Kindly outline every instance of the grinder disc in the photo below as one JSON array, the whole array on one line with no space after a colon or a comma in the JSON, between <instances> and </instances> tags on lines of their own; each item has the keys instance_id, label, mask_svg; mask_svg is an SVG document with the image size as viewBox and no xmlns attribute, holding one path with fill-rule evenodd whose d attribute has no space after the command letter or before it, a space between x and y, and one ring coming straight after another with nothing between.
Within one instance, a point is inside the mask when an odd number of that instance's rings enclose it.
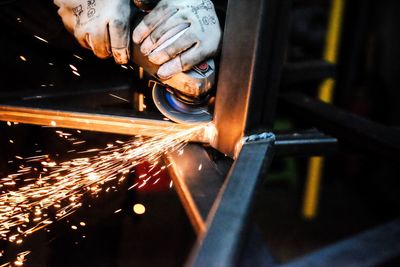
<instances>
[{"instance_id":1,"label":"grinder disc","mask_svg":"<svg viewBox=\"0 0 400 267\"><path fill-rule=\"evenodd\" d=\"M176 93L170 89L156 84L153 88L152 94L154 102L156 106L163 115L175 122L187 124L196 124L208 122L212 121L212 116L208 108L208 101L194 102L192 103L184 100L178 97Z\"/></svg>"}]
</instances>

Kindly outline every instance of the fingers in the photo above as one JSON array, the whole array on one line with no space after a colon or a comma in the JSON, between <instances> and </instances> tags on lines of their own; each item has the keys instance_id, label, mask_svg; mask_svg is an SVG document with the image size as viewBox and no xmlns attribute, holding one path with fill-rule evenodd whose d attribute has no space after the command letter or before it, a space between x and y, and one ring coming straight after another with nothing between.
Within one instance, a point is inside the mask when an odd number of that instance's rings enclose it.
<instances>
[{"instance_id":1,"label":"fingers","mask_svg":"<svg viewBox=\"0 0 400 267\"><path fill-rule=\"evenodd\" d=\"M181 24L171 24L171 26L163 27L161 25L148 36L143 42L141 46L141 52L146 56L155 50L158 50L163 48L167 46L175 40L179 38L184 32L182 32L190 26L188 23L183 23ZM165 33L156 40L152 37L154 32L156 32L160 27L165 29L160 29L159 32L163 32Z\"/></svg>"},{"instance_id":2,"label":"fingers","mask_svg":"<svg viewBox=\"0 0 400 267\"><path fill-rule=\"evenodd\" d=\"M130 35L128 21L125 22L121 20L112 20L109 24L109 34L111 49L112 54L116 63L121 64L127 64L129 60L129 33Z\"/></svg>"},{"instance_id":3,"label":"fingers","mask_svg":"<svg viewBox=\"0 0 400 267\"><path fill-rule=\"evenodd\" d=\"M171 60L162 65L159 69L157 75L162 79L167 79L178 73L189 70L190 69L195 65L199 63L205 58L196 46L182 53Z\"/></svg>"},{"instance_id":4,"label":"fingers","mask_svg":"<svg viewBox=\"0 0 400 267\"><path fill-rule=\"evenodd\" d=\"M157 5L155 9L151 11L148 15L146 15L133 32L132 37L133 41L137 44L142 43L144 39L148 37L153 30L159 25L172 16L179 10L175 8L170 10L166 4L160 4L162 5Z\"/></svg>"},{"instance_id":5,"label":"fingers","mask_svg":"<svg viewBox=\"0 0 400 267\"><path fill-rule=\"evenodd\" d=\"M62 2L60 1L62 0L54 0L53 2L56 6L61 7Z\"/></svg>"},{"instance_id":6,"label":"fingers","mask_svg":"<svg viewBox=\"0 0 400 267\"><path fill-rule=\"evenodd\" d=\"M96 56L100 58L108 58L111 54L111 50L109 37L106 26L101 26L94 30L89 33L91 34L87 34L87 41L90 47L93 51Z\"/></svg>"},{"instance_id":7,"label":"fingers","mask_svg":"<svg viewBox=\"0 0 400 267\"><path fill-rule=\"evenodd\" d=\"M155 64L160 65L166 63L166 62L192 47L193 46L197 43L195 38L192 37L191 34L183 34L181 37L162 49L158 49L153 52L149 55L149 61Z\"/></svg>"}]
</instances>

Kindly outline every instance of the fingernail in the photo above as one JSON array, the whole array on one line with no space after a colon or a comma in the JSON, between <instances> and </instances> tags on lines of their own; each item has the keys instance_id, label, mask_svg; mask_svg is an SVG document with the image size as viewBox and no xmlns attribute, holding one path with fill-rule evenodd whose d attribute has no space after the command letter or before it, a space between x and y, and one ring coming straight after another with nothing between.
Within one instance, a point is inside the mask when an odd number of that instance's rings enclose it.
<instances>
[{"instance_id":1,"label":"fingernail","mask_svg":"<svg viewBox=\"0 0 400 267\"><path fill-rule=\"evenodd\" d=\"M114 59L117 64L127 64L129 60L129 54L127 49L115 49L115 47L112 51Z\"/></svg>"},{"instance_id":2,"label":"fingernail","mask_svg":"<svg viewBox=\"0 0 400 267\"><path fill-rule=\"evenodd\" d=\"M137 26L133 32L132 38L135 43L138 44L141 42L144 37L145 36L146 36L148 31L148 27L145 25L143 21L141 22L140 22L138 26Z\"/></svg>"},{"instance_id":3,"label":"fingernail","mask_svg":"<svg viewBox=\"0 0 400 267\"><path fill-rule=\"evenodd\" d=\"M164 51L160 51L158 52L154 52L150 53L149 57L149 61L155 64L160 65L166 62L170 59L169 55Z\"/></svg>"},{"instance_id":4,"label":"fingernail","mask_svg":"<svg viewBox=\"0 0 400 267\"><path fill-rule=\"evenodd\" d=\"M152 52L154 45L150 37L149 37L145 39L142 44L140 49L143 55L147 56Z\"/></svg>"},{"instance_id":5,"label":"fingernail","mask_svg":"<svg viewBox=\"0 0 400 267\"><path fill-rule=\"evenodd\" d=\"M181 66L179 57L177 57L172 60L162 65L159 69L157 73L160 78L163 79L167 79L174 75L179 73L182 72L182 68Z\"/></svg>"}]
</instances>

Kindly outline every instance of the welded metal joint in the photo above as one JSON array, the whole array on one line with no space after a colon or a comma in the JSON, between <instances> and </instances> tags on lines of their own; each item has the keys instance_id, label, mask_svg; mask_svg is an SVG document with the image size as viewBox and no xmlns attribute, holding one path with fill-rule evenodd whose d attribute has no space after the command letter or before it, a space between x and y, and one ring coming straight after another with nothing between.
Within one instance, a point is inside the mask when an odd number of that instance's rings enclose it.
<instances>
[{"instance_id":1,"label":"welded metal joint","mask_svg":"<svg viewBox=\"0 0 400 267\"><path fill-rule=\"evenodd\" d=\"M245 136L238 142L237 143L235 147L234 159L238 159L237 158L244 144L249 144L259 142L268 142L272 144L274 144L276 139L275 134L271 132L264 132L262 133L254 134L246 136Z\"/></svg>"},{"instance_id":2,"label":"welded metal joint","mask_svg":"<svg viewBox=\"0 0 400 267\"><path fill-rule=\"evenodd\" d=\"M244 143L254 142L267 140L272 141L272 140L275 141L275 135L273 133L269 132L265 132L263 133L250 135L243 138Z\"/></svg>"}]
</instances>

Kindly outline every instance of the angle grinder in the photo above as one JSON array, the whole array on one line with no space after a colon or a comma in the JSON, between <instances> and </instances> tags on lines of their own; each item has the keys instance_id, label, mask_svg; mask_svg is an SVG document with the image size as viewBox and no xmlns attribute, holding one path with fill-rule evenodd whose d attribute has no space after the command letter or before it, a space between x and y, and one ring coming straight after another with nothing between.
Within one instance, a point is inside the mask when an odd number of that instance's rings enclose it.
<instances>
[{"instance_id":1,"label":"angle grinder","mask_svg":"<svg viewBox=\"0 0 400 267\"><path fill-rule=\"evenodd\" d=\"M215 64L213 58L201 63L189 70L175 75L167 79L162 79L156 75L160 66L152 63L141 53L139 45L134 44L133 49L133 59L134 63L140 66L149 74L157 80L153 83L152 96L156 106L162 114L173 121L180 123L193 124L208 122L212 120L212 114L210 107L213 100L211 94L211 90L215 81ZM153 0L134 0L135 5L143 11L135 19L135 26L139 23L147 12L153 8L158 2ZM175 31L173 36L166 38L154 52L160 51L178 39L188 28L184 27Z\"/></svg>"}]
</instances>

